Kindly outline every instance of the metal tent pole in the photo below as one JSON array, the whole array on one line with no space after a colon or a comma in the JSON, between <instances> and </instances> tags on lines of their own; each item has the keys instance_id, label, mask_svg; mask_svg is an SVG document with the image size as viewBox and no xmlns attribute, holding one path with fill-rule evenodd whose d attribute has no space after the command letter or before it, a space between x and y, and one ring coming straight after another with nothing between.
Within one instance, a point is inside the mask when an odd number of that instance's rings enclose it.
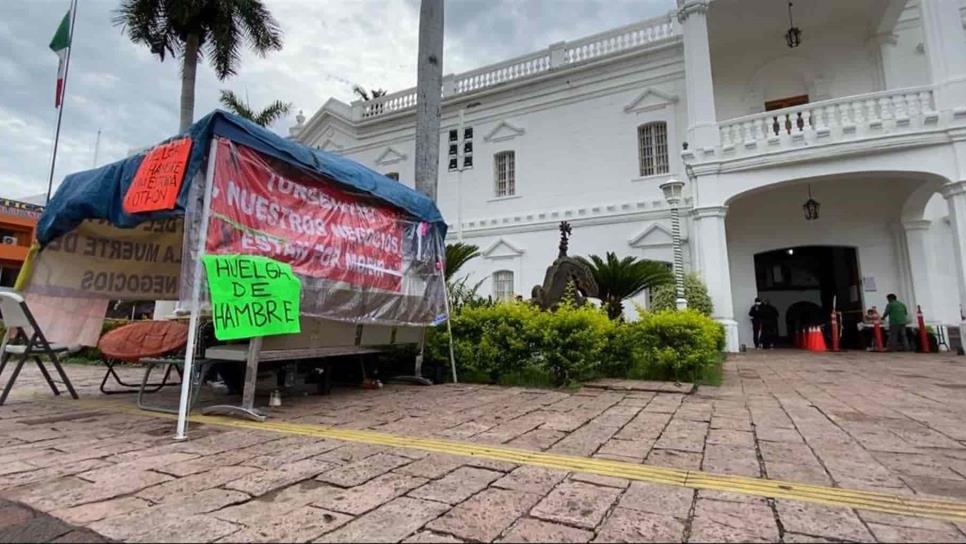
<instances>
[{"instance_id":1,"label":"metal tent pole","mask_svg":"<svg viewBox=\"0 0 966 544\"><path fill-rule=\"evenodd\" d=\"M209 153L206 173L201 222L195 259L188 337L182 382L177 425L176 440L182 440L186 439L187 422L192 376L197 334L199 323L201 288L204 269L202 260L206 246L208 225L210 221L210 210L218 140L213 135Z\"/></svg>"}]
</instances>

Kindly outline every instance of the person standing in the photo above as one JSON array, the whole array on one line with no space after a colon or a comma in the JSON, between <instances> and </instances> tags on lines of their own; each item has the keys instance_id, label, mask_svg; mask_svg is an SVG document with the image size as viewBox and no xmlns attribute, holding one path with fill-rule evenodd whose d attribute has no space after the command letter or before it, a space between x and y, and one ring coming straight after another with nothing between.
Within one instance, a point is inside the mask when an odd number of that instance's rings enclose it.
<instances>
[{"instance_id":1,"label":"person standing","mask_svg":"<svg viewBox=\"0 0 966 544\"><path fill-rule=\"evenodd\" d=\"M762 349L762 326L763 324L761 312L762 311L761 298L755 297L753 306L752 306L748 314L751 319L753 328L753 341L756 349Z\"/></svg>"},{"instance_id":2,"label":"person standing","mask_svg":"<svg viewBox=\"0 0 966 544\"><path fill-rule=\"evenodd\" d=\"M760 341L763 349L774 349L774 345L778 335L778 331L779 311L767 299L762 302L759 311L759 316L761 323L762 332Z\"/></svg>"},{"instance_id":3,"label":"person standing","mask_svg":"<svg viewBox=\"0 0 966 544\"><path fill-rule=\"evenodd\" d=\"M908 321L908 312L906 306L898 300L896 295L891 293L886 296L888 302L882 315L882 319L888 318L889 326L889 330L887 346L887 351L897 351L898 343L901 340L904 351L911 351L909 342L906 332L906 325Z\"/></svg>"}]
</instances>

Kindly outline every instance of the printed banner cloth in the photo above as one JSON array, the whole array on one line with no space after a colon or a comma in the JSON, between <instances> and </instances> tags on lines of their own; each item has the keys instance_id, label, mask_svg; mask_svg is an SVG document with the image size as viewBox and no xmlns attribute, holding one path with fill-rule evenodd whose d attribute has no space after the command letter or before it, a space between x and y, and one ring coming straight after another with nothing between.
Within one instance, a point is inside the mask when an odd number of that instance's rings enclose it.
<instances>
[{"instance_id":1,"label":"printed banner cloth","mask_svg":"<svg viewBox=\"0 0 966 544\"><path fill-rule=\"evenodd\" d=\"M397 292L401 289L403 275L403 230L400 213L392 207L343 191L331 184L324 184L296 169L270 165L255 151L220 139L218 146L211 208L212 218L208 231L207 252L214 254L260 254L288 264L300 275L343 282L360 287L367 287Z\"/></svg>"}]
</instances>

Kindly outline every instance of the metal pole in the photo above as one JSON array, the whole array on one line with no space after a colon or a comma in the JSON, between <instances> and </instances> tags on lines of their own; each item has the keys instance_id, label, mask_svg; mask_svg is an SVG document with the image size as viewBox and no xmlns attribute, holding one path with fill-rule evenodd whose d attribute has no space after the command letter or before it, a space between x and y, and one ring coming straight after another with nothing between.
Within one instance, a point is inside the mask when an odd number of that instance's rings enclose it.
<instances>
[{"instance_id":1,"label":"metal pole","mask_svg":"<svg viewBox=\"0 0 966 544\"><path fill-rule=\"evenodd\" d=\"M439 139L442 77L444 12L443 0L421 0L419 27L417 74L417 105L415 156L415 189L428 196L432 201L436 202L439 158Z\"/></svg>"},{"instance_id":2,"label":"metal pole","mask_svg":"<svg viewBox=\"0 0 966 544\"><path fill-rule=\"evenodd\" d=\"M449 351L453 381L453 383L458 383L455 361L454 346L454 341L451 324L452 317L448 288L444 288L445 296L445 301L447 316L447 325L449 340Z\"/></svg>"},{"instance_id":3,"label":"metal pole","mask_svg":"<svg viewBox=\"0 0 966 544\"><path fill-rule=\"evenodd\" d=\"M456 189L457 197L457 238L459 242L463 242L463 212L462 189L462 178L464 167L463 160L464 156L463 143L464 120L465 106L459 110L459 119L457 137L457 162L457 185Z\"/></svg>"},{"instance_id":4,"label":"metal pole","mask_svg":"<svg viewBox=\"0 0 966 544\"><path fill-rule=\"evenodd\" d=\"M65 61L63 87L61 90L61 102L58 111L53 151L49 176L48 187L45 201L45 205L49 203L51 195L56 162L63 111L66 103L66 99L71 53L73 48L74 36L77 8L77 0L72 0L71 7L71 20L69 32L69 45Z\"/></svg>"},{"instance_id":5,"label":"metal pole","mask_svg":"<svg viewBox=\"0 0 966 544\"><path fill-rule=\"evenodd\" d=\"M101 131L102 130L98 129L96 138L95 143L92 164L92 168L96 168L98 162L99 150L101 135Z\"/></svg>"},{"instance_id":6,"label":"metal pole","mask_svg":"<svg viewBox=\"0 0 966 544\"><path fill-rule=\"evenodd\" d=\"M195 351L195 347L199 322L201 290L204 268L202 260L206 247L208 226L210 221L210 209L218 141L216 136L212 138L205 178L205 184L201 219L198 236L198 242L194 265L194 272L188 335L177 424L176 440L183 440L187 438L186 434L191 382Z\"/></svg>"},{"instance_id":7,"label":"metal pole","mask_svg":"<svg viewBox=\"0 0 966 544\"><path fill-rule=\"evenodd\" d=\"M680 226L679 209L676 204L671 209L672 235L675 285L676 295L676 305L677 309L682 310L687 308L687 300L685 299L684 284L683 259L680 236Z\"/></svg>"}]
</instances>

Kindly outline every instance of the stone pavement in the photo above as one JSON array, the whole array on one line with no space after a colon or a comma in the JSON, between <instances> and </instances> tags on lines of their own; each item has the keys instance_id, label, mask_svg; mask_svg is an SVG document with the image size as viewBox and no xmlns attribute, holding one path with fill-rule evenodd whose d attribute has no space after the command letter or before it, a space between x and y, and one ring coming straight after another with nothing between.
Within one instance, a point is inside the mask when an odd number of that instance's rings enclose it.
<instances>
[{"instance_id":1,"label":"stone pavement","mask_svg":"<svg viewBox=\"0 0 966 544\"><path fill-rule=\"evenodd\" d=\"M966 541L966 524L718 491L698 490L465 457L280 433L193 424L188 442L172 442L172 421L111 411L107 405L54 400L40 387L39 372L28 367L20 389L0 411L0 496L118 541L259 541L552 542L745 541ZM966 358L942 355L844 353L820 355L790 351L752 353L729 358L722 387L702 387L694 394L599 390L561 391L467 385L388 387L382 390L337 390L331 396L287 397L283 407L271 410L274 420L509 446L548 452L912 496L966 500ZM72 366L67 369L84 397L95 398L101 368Z\"/></svg>"}]
</instances>

